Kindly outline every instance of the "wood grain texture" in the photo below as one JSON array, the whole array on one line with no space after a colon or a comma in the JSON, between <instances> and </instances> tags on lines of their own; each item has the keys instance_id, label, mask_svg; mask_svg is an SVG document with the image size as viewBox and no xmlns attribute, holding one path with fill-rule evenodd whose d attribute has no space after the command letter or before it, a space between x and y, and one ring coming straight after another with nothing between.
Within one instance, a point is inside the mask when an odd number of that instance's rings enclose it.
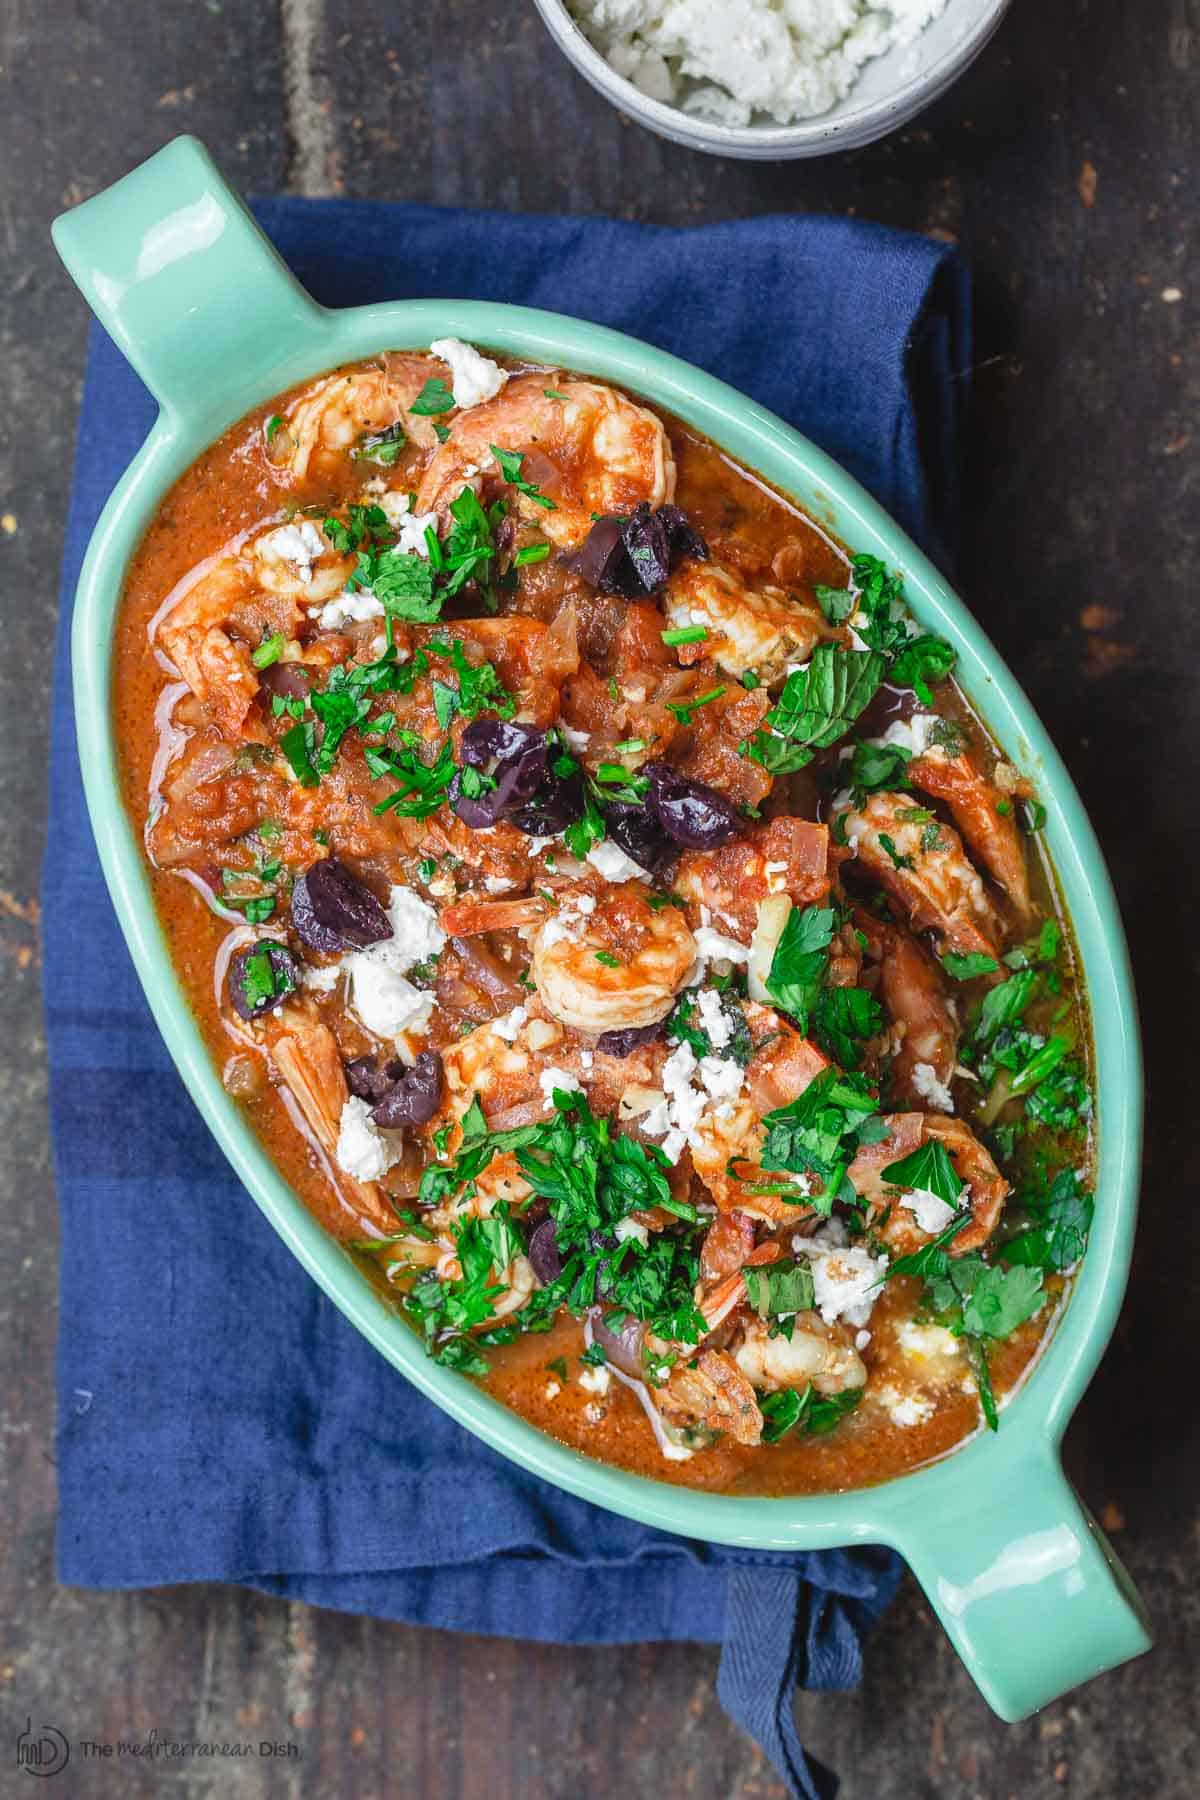
<instances>
[{"instance_id":1,"label":"wood grain texture","mask_svg":"<svg viewBox=\"0 0 1200 1800\"><path fill-rule=\"evenodd\" d=\"M1023 680L1077 778L1113 866L1134 948L1151 1076L1145 1208L1131 1293L1113 1347L1068 1437L1068 1465L1140 1584L1159 1628L1159 1650L1013 1728L990 1717L911 1582L871 1643L860 1693L799 1698L806 1740L843 1775L843 1800L996 1800L1062 1795L1183 1800L1195 1791L1198 1441L1188 1394L1200 1258L1190 1022L1198 999L1192 911L1200 868L1190 784L1199 765L1196 300L1193 284L1197 26L1196 0L1019 2L977 67L910 130L851 156L771 167L718 161L660 143L616 114L561 62L528 4L283 0L277 8L217 0L10 0L0 14L0 343L5 420L0 435L0 578L9 628L0 669L0 1004L8 1028L0 1064L0 1235L6 1270L0 1316L0 1473L6 1557L0 1580L0 1792L22 1791L9 1752L29 1712L72 1735L292 1738L300 1761L73 1764L62 1793L368 1799L400 1792L432 1800L546 1800L607 1793L777 1798L780 1786L714 1701L715 1652L705 1647L554 1648L463 1638L342 1616L216 1587L105 1595L58 1589L52 1580L53 1204L47 1157L34 895L42 837L49 631L84 336L83 310L49 250L47 222L184 128L203 135L238 186L494 207L608 213L678 225L775 210L824 209L959 238L975 264L979 323L962 590Z\"/></svg>"}]
</instances>

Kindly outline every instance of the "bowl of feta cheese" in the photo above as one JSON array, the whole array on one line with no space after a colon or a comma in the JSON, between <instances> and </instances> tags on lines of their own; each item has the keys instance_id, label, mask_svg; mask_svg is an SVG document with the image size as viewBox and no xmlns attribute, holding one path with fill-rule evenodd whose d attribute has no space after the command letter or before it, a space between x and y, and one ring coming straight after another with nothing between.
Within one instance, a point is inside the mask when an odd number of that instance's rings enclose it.
<instances>
[{"instance_id":1,"label":"bowl of feta cheese","mask_svg":"<svg viewBox=\"0 0 1200 1800\"><path fill-rule=\"evenodd\" d=\"M865 145L912 119L952 84L986 45L1007 10L1008 0L534 0L553 39L583 77L623 112L662 136L697 150L745 159L778 160L820 155Z\"/></svg>"}]
</instances>

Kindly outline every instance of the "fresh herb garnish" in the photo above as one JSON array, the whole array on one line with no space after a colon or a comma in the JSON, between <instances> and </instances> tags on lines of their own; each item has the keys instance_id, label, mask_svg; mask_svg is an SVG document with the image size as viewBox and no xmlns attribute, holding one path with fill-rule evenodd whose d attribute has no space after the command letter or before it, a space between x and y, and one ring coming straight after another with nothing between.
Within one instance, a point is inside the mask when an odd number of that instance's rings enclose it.
<instances>
[{"instance_id":1,"label":"fresh herb garnish","mask_svg":"<svg viewBox=\"0 0 1200 1800\"><path fill-rule=\"evenodd\" d=\"M785 1106L766 1114L763 1120L767 1133L760 1162L763 1170L800 1173L815 1177L820 1186L807 1199L816 1211L828 1216L845 1180L846 1171L861 1142L860 1134L878 1111L878 1103L861 1074L845 1074L833 1067L822 1071L797 1098Z\"/></svg>"},{"instance_id":2,"label":"fresh herb garnish","mask_svg":"<svg viewBox=\"0 0 1200 1800\"><path fill-rule=\"evenodd\" d=\"M504 480L545 510L557 510L557 503L542 492L539 487L522 477L521 472L524 457L522 453L504 449L493 444L489 447L499 466Z\"/></svg>"},{"instance_id":3,"label":"fresh herb garnish","mask_svg":"<svg viewBox=\"0 0 1200 1800\"><path fill-rule=\"evenodd\" d=\"M792 906L777 944L765 983L768 992L779 1007L796 1021L802 1034L807 1032L810 1013L816 1001L828 964L828 949L835 929L836 915L832 909L810 906L802 910Z\"/></svg>"},{"instance_id":4,"label":"fresh herb garnish","mask_svg":"<svg viewBox=\"0 0 1200 1800\"><path fill-rule=\"evenodd\" d=\"M386 467L394 466L406 442L405 433L400 423L396 422L382 431L365 435L350 452L352 461L367 462Z\"/></svg>"},{"instance_id":5,"label":"fresh herb garnish","mask_svg":"<svg viewBox=\"0 0 1200 1800\"><path fill-rule=\"evenodd\" d=\"M773 774L794 772L808 765L819 750L830 747L847 731L878 690L885 671L885 658L874 650L865 653L849 651L834 643L817 644L808 665L791 673L774 708L767 714L765 724L748 742L748 754Z\"/></svg>"},{"instance_id":6,"label":"fresh herb garnish","mask_svg":"<svg viewBox=\"0 0 1200 1800\"><path fill-rule=\"evenodd\" d=\"M256 669L262 670L276 663L286 647L286 639L282 633L275 633L265 639L251 654L251 662Z\"/></svg>"},{"instance_id":7,"label":"fresh herb garnish","mask_svg":"<svg viewBox=\"0 0 1200 1800\"><path fill-rule=\"evenodd\" d=\"M785 1389L760 1396L759 1404L764 1421L762 1435L763 1443L774 1444L793 1431L803 1434L822 1435L831 1431L860 1404L864 1388L845 1389L833 1395L822 1395L810 1382L803 1390Z\"/></svg>"},{"instance_id":8,"label":"fresh herb garnish","mask_svg":"<svg viewBox=\"0 0 1200 1800\"><path fill-rule=\"evenodd\" d=\"M981 953L965 953L947 952L940 959L945 970L956 981L965 982L986 974L995 973L1000 966L994 957Z\"/></svg>"},{"instance_id":9,"label":"fresh herb garnish","mask_svg":"<svg viewBox=\"0 0 1200 1800\"><path fill-rule=\"evenodd\" d=\"M443 414L454 409L456 404L453 394L442 378L432 377L426 381L416 399L408 409L411 414L419 416L434 416Z\"/></svg>"}]
</instances>

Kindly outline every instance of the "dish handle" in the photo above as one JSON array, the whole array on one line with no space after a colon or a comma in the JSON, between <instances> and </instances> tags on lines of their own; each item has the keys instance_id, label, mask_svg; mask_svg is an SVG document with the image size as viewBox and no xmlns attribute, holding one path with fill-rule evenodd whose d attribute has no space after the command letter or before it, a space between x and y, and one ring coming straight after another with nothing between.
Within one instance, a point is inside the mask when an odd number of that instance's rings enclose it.
<instances>
[{"instance_id":1,"label":"dish handle","mask_svg":"<svg viewBox=\"0 0 1200 1800\"><path fill-rule=\"evenodd\" d=\"M289 384L289 366L331 331L329 318L293 277L240 200L222 178L207 150L195 138L180 136L112 186L53 221L51 236L68 270L101 323L169 416L218 427L245 406L247 368L262 374L264 396Z\"/></svg>"},{"instance_id":2,"label":"dish handle","mask_svg":"<svg viewBox=\"0 0 1200 1800\"><path fill-rule=\"evenodd\" d=\"M1154 1644L1150 1625L1139 1595L1097 1523L1062 1473L1056 1450L1047 1445L1035 1459L1019 1458L1001 1465L983 1493L977 1483L962 1495L963 1506L926 1518L892 1538L922 1586L960 1657L993 1710L1007 1722L1019 1721L1084 1682L1145 1652Z\"/></svg>"}]
</instances>

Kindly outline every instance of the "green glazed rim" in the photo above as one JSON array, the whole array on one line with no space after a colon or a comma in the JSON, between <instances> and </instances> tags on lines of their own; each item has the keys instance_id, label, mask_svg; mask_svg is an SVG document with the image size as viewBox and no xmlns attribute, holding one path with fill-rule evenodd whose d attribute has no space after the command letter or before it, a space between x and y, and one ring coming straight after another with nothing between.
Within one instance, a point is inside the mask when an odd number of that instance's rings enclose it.
<instances>
[{"instance_id":1,"label":"green glazed rim","mask_svg":"<svg viewBox=\"0 0 1200 1800\"><path fill-rule=\"evenodd\" d=\"M670 1532L760 1550L792 1550L881 1541L905 1553L992 1705L1010 1718L1148 1646L1147 1628L1123 1573L1061 1477L1057 1445L1111 1335L1126 1283L1135 1223L1141 1139L1142 1076L1135 1000L1122 924L1105 862L1072 781L1035 712L985 634L933 565L862 488L817 447L754 401L675 357L604 327L550 312L477 301L427 299L333 311L318 308L289 275L194 140L179 139L111 190L56 221L56 245L103 322L158 396L162 409L150 436L110 497L90 543L77 589L72 642L77 730L87 801L111 897L156 1021L193 1098L245 1186L295 1255L356 1328L424 1394L496 1450L570 1493ZM1063 1318L1027 1379L1003 1410L999 1434L980 1432L936 1464L867 1489L778 1499L706 1494L629 1473L585 1457L529 1425L464 1377L437 1367L344 1251L324 1233L276 1168L222 1084L169 961L137 835L122 805L110 702L112 632L126 568L166 490L223 429L270 396L343 362L452 335L512 357L577 369L621 384L686 421L787 494L855 549L875 553L901 572L917 619L955 645L961 683L1007 755L1034 779L1047 811L1045 838L1074 927L1094 1023L1099 1131L1095 1229ZM1015 1641L1035 1602L1040 1649ZM177 254L147 253L165 238Z\"/></svg>"}]
</instances>

